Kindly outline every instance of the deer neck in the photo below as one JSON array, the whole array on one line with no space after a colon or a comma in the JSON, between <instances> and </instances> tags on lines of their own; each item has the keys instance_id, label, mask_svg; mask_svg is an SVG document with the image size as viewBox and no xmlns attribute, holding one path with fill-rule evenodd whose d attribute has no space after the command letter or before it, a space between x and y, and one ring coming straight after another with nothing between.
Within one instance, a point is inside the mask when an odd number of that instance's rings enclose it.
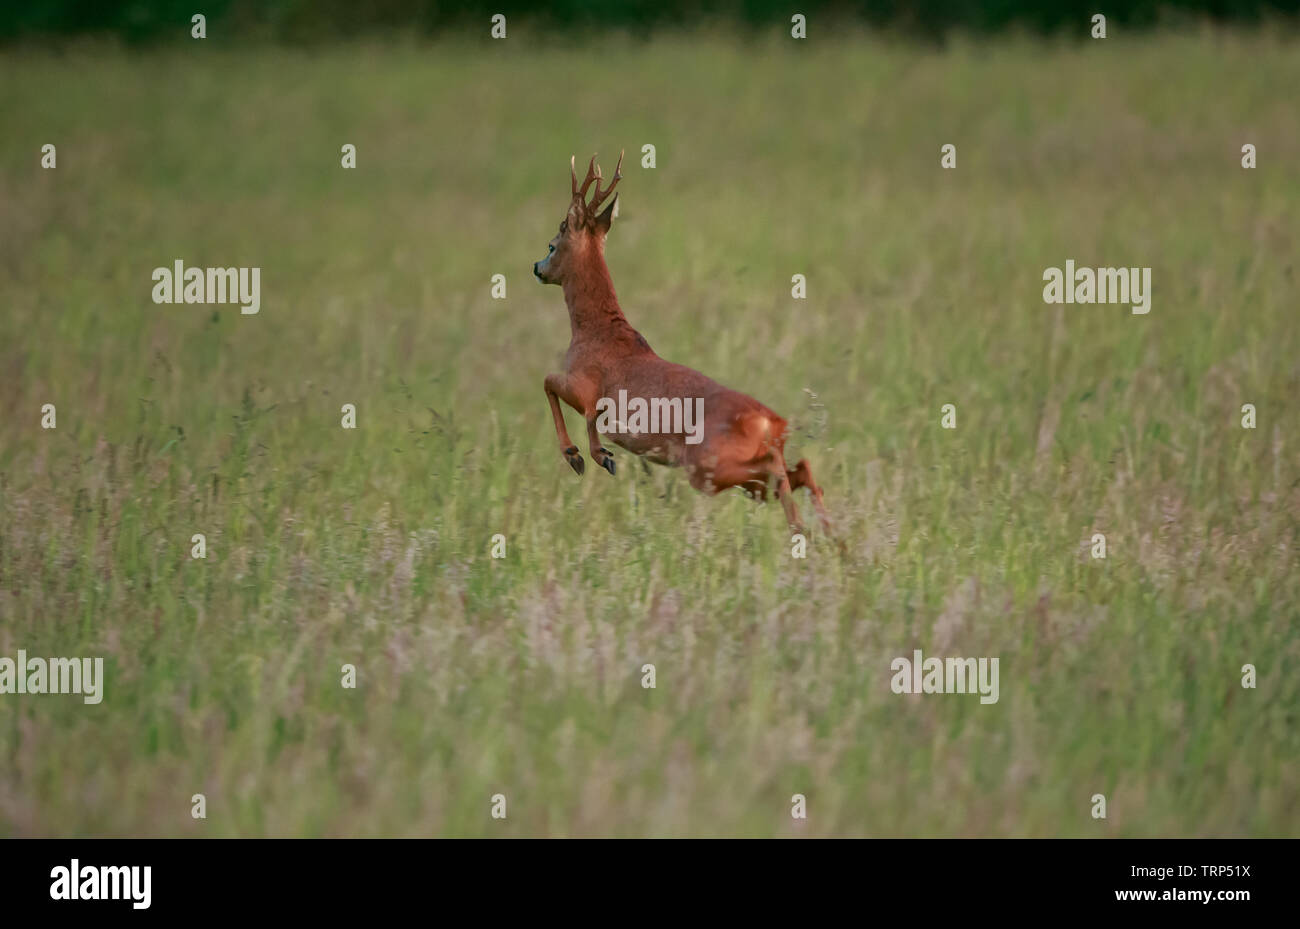
<instances>
[{"instance_id":1,"label":"deer neck","mask_svg":"<svg viewBox=\"0 0 1300 929\"><path fill-rule=\"evenodd\" d=\"M593 250L585 261L578 266L577 273L568 276L563 283L563 291L570 318L573 339L623 330L631 329L619 306L610 275L602 254L597 250Z\"/></svg>"}]
</instances>

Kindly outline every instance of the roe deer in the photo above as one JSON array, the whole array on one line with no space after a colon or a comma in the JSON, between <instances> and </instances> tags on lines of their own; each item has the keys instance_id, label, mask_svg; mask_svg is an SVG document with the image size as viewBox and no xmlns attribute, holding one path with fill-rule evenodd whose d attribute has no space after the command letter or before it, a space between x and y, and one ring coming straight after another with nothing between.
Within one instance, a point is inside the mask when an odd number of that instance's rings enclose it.
<instances>
[{"instance_id":1,"label":"roe deer","mask_svg":"<svg viewBox=\"0 0 1300 929\"><path fill-rule=\"evenodd\" d=\"M616 445L659 464L686 467L692 487L710 494L737 486L764 500L771 483L792 528L801 528L791 491L806 486L825 530L831 531L821 492L805 458L788 470L784 458L788 422L752 397L726 388L693 369L663 360L628 322L620 308L604 258L605 239L614 218L618 195L597 213L621 178L622 155L607 189L593 155L584 183L579 184L571 158L571 203L546 256L532 267L540 282L562 286L571 324L571 341L566 354L564 373L547 375L544 385L563 457L578 475L584 474L584 460L568 435L559 401L563 401L585 417L591 456L613 476L616 469L612 453L604 447L598 430L598 413L624 391L633 398L679 400L678 409L702 403L703 425L694 442L683 433L621 429L609 434ZM594 181L596 189L589 203L585 198Z\"/></svg>"}]
</instances>

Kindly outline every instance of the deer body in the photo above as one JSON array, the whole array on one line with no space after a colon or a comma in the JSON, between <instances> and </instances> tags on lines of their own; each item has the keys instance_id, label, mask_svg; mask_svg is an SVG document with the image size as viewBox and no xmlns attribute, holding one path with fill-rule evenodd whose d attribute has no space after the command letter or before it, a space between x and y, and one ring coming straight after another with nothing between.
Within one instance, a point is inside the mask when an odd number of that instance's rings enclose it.
<instances>
[{"instance_id":1,"label":"deer body","mask_svg":"<svg viewBox=\"0 0 1300 929\"><path fill-rule=\"evenodd\" d=\"M628 397L698 402L704 417L695 442L680 430L626 431L623 427L608 433L612 443L653 462L685 468L694 487L709 494L737 486L763 499L772 485L792 527L800 526L791 491L807 486L823 526L830 529L821 494L805 459L788 470L783 456L789 423L753 397L727 388L701 373L659 357L622 314L604 258L604 240L612 221L617 196L601 214L595 212L620 179L621 159L610 187L602 191L600 172L593 157L586 180L580 188L571 164L573 200L545 259L534 264L534 273L543 283L561 284L570 316L571 336L563 373L547 375L544 386L554 420L562 456L580 476L585 470L583 459L568 434L559 400L584 416L592 459L612 475L616 472L613 456L603 445L597 426L599 408L625 391ZM586 203L586 191L595 180L597 189L590 203Z\"/></svg>"}]
</instances>

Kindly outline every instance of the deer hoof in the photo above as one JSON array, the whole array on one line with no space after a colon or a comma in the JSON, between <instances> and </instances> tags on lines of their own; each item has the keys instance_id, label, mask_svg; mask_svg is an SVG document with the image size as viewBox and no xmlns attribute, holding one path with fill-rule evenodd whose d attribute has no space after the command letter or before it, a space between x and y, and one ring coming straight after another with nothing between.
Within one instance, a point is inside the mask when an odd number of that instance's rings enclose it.
<instances>
[{"instance_id":1,"label":"deer hoof","mask_svg":"<svg viewBox=\"0 0 1300 929\"><path fill-rule=\"evenodd\" d=\"M612 454L606 450L602 449L604 456L600 463L600 465L612 475L615 475L616 471L616 464Z\"/></svg>"},{"instance_id":2,"label":"deer hoof","mask_svg":"<svg viewBox=\"0 0 1300 929\"><path fill-rule=\"evenodd\" d=\"M576 446L572 446L563 450L563 454L567 462L577 474L581 476L584 472L585 468L585 462L579 453Z\"/></svg>"}]
</instances>

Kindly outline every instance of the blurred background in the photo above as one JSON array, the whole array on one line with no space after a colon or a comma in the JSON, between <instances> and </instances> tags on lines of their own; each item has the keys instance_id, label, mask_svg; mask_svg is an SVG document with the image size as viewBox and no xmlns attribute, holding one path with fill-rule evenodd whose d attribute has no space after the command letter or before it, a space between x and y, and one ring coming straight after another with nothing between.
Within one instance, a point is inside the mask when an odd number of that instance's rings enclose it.
<instances>
[{"instance_id":1,"label":"blurred background","mask_svg":"<svg viewBox=\"0 0 1300 929\"><path fill-rule=\"evenodd\" d=\"M225 34L302 41L355 37L358 33L400 30L428 36L451 28L474 29L496 13L580 38L573 30L622 30L639 34L649 30L681 30L717 23L762 32L800 12L811 19L896 29L921 37L938 38L954 30L988 33L1017 28L1039 33L1078 34L1078 26L1102 12L1111 26L1146 27L1205 21L1217 23L1256 23L1295 14L1296 0L1130 0L1101 6L1091 0L864 0L811 0L794 4L772 0L723 0L709 3L692 0L566 0L543 4L521 0L478 3L446 3L435 0L377 0L365 4L341 0L212 0L199 9L187 0L52 0L14 6L0 18L0 38L107 33L131 42L170 37L194 13L201 12Z\"/></svg>"}]
</instances>

